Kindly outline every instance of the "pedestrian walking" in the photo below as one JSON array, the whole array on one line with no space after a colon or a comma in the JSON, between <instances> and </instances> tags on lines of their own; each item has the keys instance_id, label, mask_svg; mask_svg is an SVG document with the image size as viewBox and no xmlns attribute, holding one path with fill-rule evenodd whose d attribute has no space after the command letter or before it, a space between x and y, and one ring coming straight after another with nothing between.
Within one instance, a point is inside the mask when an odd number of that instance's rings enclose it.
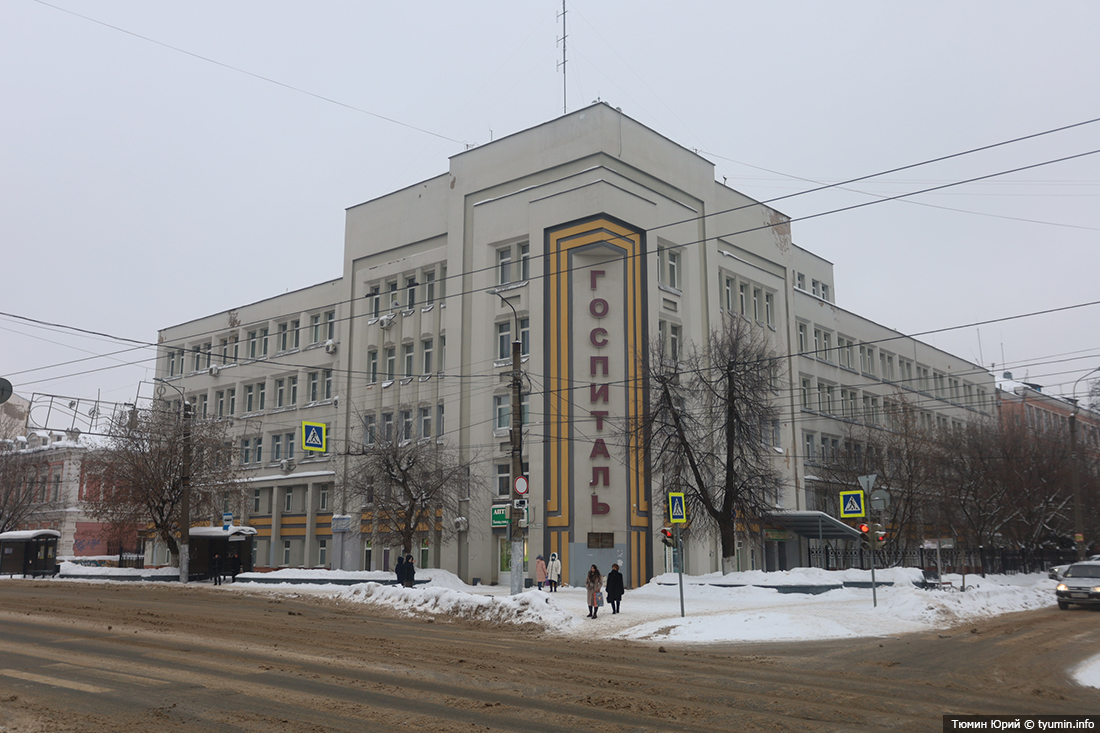
<instances>
[{"instance_id":1,"label":"pedestrian walking","mask_svg":"<svg viewBox=\"0 0 1100 733\"><path fill-rule=\"evenodd\" d=\"M395 567L395 572L397 584L399 586L405 586L405 574L404 559L402 556L398 556Z\"/></svg>"},{"instance_id":2,"label":"pedestrian walking","mask_svg":"<svg viewBox=\"0 0 1100 733\"><path fill-rule=\"evenodd\" d=\"M547 565L547 574L550 590L550 592L556 592L561 581L562 565L557 553L550 554L550 561Z\"/></svg>"},{"instance_id":3,"label":"pedestrian walking","mask_svg":"<svg viewBox=\"0 0 1100 733\"><path fill-rule=\"evenodd\" d=\"M597 619L598 606L602 604L602 590L604 585L604 581L602 576L595 565L593 564L588 572L585 582L589 611L588 618Z\"/></svg>"},{"instance_id":4,"label":"pedestrian walking","mask_svg":"<svg viewBox=\"0 0 1100 733\"><path fill-rule=\"evenodd\" d=\"M242 568L242 562L240 558L239 553L235 553L231 560L232 583L235 583L238 574Z\"/></svg>"},{"instance_id":5,"label":"pedestrian walking","mask_svg":"<svg viewBox=\"0 0 1100 733\"><path fill-rule=\"evenodd\" d=\"M408 554L405 559L404 570L404 586L411 589L414 585L415 577L415 568L413 556L414 555Z\"/></svg>"},{"instance_id":6,"label":"pedestrian walking","mask_svg":"<svg viewBox=\"0 0 1100 733\"><path fill-rule=\"evenodd\" d=\"M215 554L212 561L212 571L215 585L220 585L223 572L223 562L220 554L216 553Z\"/></svg>"},{"instance_id":7,"label":"pedestrian walking","mask_svg":"<svg viewBox=\"0 0 1100 733\"><path fill-rule=\"evenodd\" d=\"M612 613L615 614L619 613L621 599L624 593L624 581L618 564L613 564L611 570L608 574L606 581L606 591L607 599L612 608Z\"/></svg>"},{"instance_id":8,"label":"pedestrian walking","mask_svg":"<svg viewBox=\"0 0 1100 733\"><path fill-rule=\"evenodd\" d=\"M547 567L542 555L538 555L536 559L536 576L537 586L540 591L542 589L547 580Z\"/></svg>"}]
</instances>

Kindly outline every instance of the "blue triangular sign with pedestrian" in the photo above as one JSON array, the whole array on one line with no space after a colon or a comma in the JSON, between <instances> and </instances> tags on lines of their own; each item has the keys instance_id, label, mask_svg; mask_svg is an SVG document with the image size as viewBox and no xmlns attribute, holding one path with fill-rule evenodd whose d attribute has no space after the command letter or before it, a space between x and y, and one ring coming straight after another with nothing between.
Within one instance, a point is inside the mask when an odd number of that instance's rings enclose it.
<instances>
[{"instance_id":1,"label":"blue triangular sign with pedestrian","mask_svg":"<svg viewBox=\"0 0 1100 733\"><path fill-rule=\"evenodd\" d=\"M302 446L304 450L324 452L326 449L326 430L327 426L324 423L302 422Z\"/></svg>"}]
</instances>

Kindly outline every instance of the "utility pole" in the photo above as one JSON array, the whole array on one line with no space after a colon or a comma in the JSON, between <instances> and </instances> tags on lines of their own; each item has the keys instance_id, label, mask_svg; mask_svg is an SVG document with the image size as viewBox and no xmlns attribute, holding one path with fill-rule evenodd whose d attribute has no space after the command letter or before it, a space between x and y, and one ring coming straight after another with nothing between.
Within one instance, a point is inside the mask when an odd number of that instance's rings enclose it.
<instances>
[{"instance_id":1,"label":"utility pole","mask_svg":"<svg viewBox=\"0 0 1100 733\"><path fill-rule=\"evenodd\" d=\"M1086 377L1100 370L1099 366L1081 376L1074 384L1071 397L1073 409L1069 419L1071 455L1071 486L1074 498L1074 535L1078 562L1085 559L1085 551L1081 490L1080 485L1080 464L1078 456L1077 417L1079 406L1076 396L1076 390L1079 383Z\"/></svg>"},{"instance_id":2,"label":"utility pole","mask_svg":"<svg viewBox=\"0 0 1100 733\"><path fill-rule=\"evenodd\" d=\"M511 550L510 593L515 596L523 592L524 538L524 529L521 523L526 514L526 510L517 506L519 499L526 499L526 493L522 494L517 490L518 480L523 476L522 403L522 381L521 358L522 342L519 327L518 313L513 305L499 292L494 292L513 312L515 329L512 344L512 391L510 428L511 458L511 485L510 496L511 502L509 528Z\"/></svg>"},{"instance_id":3,"label":"utility pole","mask_svg":"<svg viewBox=\"0 0 1100 733\"><path fill-rule=\"evenodd\" d=\"M562 72L563 76L563 114L567 114L567 86L566 65L567 61L566 54L566 40L567 36L566 27L566 13L567 13L565 0L562 0L562 10L559 17L562 19L562 35L561 39L562 47L562 60L558 65Z\"/></svg>"},{"instance_id":4,"label":"utility pole","mask_svg":"<svg viewBox=\"0 0 1100 733\"><path fill-rule=\"evenodd\" d=\"M180 582L186 584L189 579L189 534L190 512L190 488L192 449L191 433L192 421L192 406L184 397L183 404L183 451L181 485L179 554Z\"/></svg>"}]
</instances>

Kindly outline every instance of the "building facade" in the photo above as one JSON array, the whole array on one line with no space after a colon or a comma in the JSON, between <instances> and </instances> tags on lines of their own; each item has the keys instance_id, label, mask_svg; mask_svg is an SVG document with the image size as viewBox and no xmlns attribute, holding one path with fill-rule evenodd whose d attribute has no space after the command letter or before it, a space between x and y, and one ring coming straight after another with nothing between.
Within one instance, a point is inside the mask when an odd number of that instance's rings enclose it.
<instances>
[{"instance_id":1,"label":"building facade","mask_svg":"<svg viewBox=\"0 0 1100 733\"><path fill-rule=\"evenodd\" d=\"M246 521L259 530L256 565L388 569L392 549L376 545L368 497L345 491L341 480L357 449L376 440L433 441L455 447L479 466L482 488L463 498L462 517L443 517L422 532L419 563L449 569L467 581L508 582L510 572L534 573L511 560L506 530L492 527L493 507L511 502L511 343L520 341L523 372L523 466L530 479L527 556L560 554L566 582L580 582L588 565L618 563L633 587L673 566L656 534L663 524L663 492L639 444L614 438L643 417L648 399L642 377L649 347L658 338L671 353L704 339L726 319L741 318L761 330L775 354L786 355L788 383L775 391L784 415L774 429L775 452L786 482L779 508L816 509L813 466L836 447L847 423L871 421L894 400L911 399L934 421L963 421L992 410L992 377L981 368L837 307L831 263L792 243L788 217L714 180L713 164L602 103L451 157L447 173L347 209L342 276L330 282L162 330L158 374L190 396L200 415L232 420L253 499ZM803 564L808 556L803 538L747 529L742 566L775 568ZM716 540L697 534L686 551L686 569L699 574L722 567ZM297 436L305 422L326 426L330 450L305 456Z\"/></svg>"}]
</instances>

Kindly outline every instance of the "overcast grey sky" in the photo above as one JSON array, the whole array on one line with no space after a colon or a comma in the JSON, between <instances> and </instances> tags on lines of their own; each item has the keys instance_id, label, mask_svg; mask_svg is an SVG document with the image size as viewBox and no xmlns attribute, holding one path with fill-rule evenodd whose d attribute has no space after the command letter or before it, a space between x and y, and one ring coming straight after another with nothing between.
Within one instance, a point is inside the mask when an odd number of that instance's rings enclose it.
<instances>
[{"instance_id":1,"label":"overcast grey sky","mask_svg":"<svg viewBox=\"0 0 1100 733\"><path fill-rule=\"evenodd\" d=\"M151 343L158 329L340 276L345 208L447 170L447 156L556 117L563 112L560 0L496 2L98 2L7 0L0 4L0 230L3 251L0 311ZM568 1L568 110L602 100L716 163L716 177L760 200L946 155L1099 117L1100 3L667 2ZM834 262L838 305L909 334L1099 301L1100 154L933 193L794 223L794 242ZM37 393L132 400L140 380L151 378L153 350L0 316L0 371L25 398ZM936 346L1061 391L1100 362L1099 305L923 336ZM1099 123L935 165L774 204L795 219L897 194L1100 149Z\"/></svg>"}]
</instances>

